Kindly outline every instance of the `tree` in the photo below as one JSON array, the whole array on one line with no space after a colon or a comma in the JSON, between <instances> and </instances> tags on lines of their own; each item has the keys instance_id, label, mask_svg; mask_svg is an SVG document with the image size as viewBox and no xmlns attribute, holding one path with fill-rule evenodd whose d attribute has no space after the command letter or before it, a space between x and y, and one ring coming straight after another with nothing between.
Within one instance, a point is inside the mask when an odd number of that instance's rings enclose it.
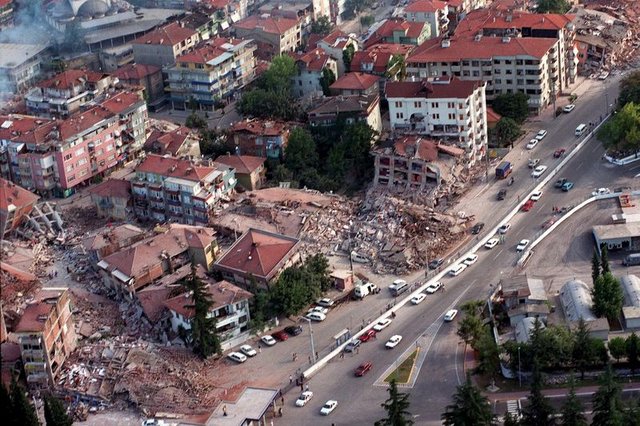
<instances>
[{"instance_id":1,"label":"tree","mask_svg":"<svg viewBox=\"0 0 640 426\"><path fill-rule=\"evenodd\" d=\"M304 170L313 169L318 165L318 159L315 142L309 133L302 128L298 128L293 129L290 133L285 153L285 158L284 163L288 170L292 172L294 177L298 177Z\"/></svg>"},{"instance_id":2,"label":"tree","mask_svg":"<svg viewBox=\"0 0 640 426\"><path fill-rule=\"evenodd\" d=\"M227 135L224 131L218 131L206 128L199 131L200 140L199 142L201 154L205 157L214 158L223 155L229 155L242 154L242 152L238 151L233 139Z\"/></svg>"},{"instance_id":3,"label":"tree","mask_svg":"<svg viewBox=\"0 0 640 426\"><path fill-rule=\"evenodd\" d=\"M462 338L467 345L473 345L478 340L479 340L483 332L482 320L475 313L469 314L468 312L460 322L458 327L457 334L460 338Z\"/></svg>"},{"instance_id":4,"label":"tree","mask_svg":"<svg viewBox=\"0 0 640 426\"><path fill-rule=\"evenodd\" d=\"M562 426L589 426L583 413L584 408L576 394L575 389L575 381L572 375L569 382L569 393L561 408L561 416L562 416L560 424Z\"/></svg>"},{"instance_id":5,"label":"tree","mask_svg":"<svg viewBox=\"0 0 640 426\"><path fill-rule=\"evenodd\" d=\"M413 425L414 421L410 419L411 415L408 411L409 405L408 399L409 395L398 391L395 379L392 379L388 387L389 397L384 403L380 404L387 412L388 417L375 422L375 426L408 426Z\"/></svg>"},{"instance_id":6,"label":"tree","mask_svg":"<svg viewBox=\"0 0 640 426\"><path fill-rule=\"evenodd\" d=\"M326 67L322 69L322 76L320 79L320 84L322 88L323 94L326 96L331 96L330 87L336 80L336 77L333 71L330 68Z\"/></svg>"},{"instance_id":7,"label":"tree","mask_svg":"<svg viewBox=\"0 0 640 426\"><path fill-rule=\"evenodd\" d=\"M625 344L626 354L627 359L633 371L640 366L640 337L633 333L627 337Z\"/></svg>"},{"instance_id":8,"label":"tree","mask_svg":"<svg viewBox=\"0 0 640 426\"><path fill-rule=\"evenodd\" d=\"M597 355L593 351L593 346L590 341L594 340L590 336L588 327L584 319L580 318L579 322L574 334L574 339L573 350L572 352L574 365L581 374L581 380L584 380L584 374L587 368L592 365Z\"/></svg>"},{"instance_id":9,"label":"tree","mask_svg":"<svg viewBox=\"0 0 640 426\"><path fill-rule=\"evenodd\" d=\"M490 327L484 327L482 332L474 347L478 352L478 363L474 373L485 374L493 378L500 373L500 362L499 357L500 351L493 337Z\"/></svg>"},{"instance_id":10,"label":"tree","mask_svg":"<svg viewBox=\"0 0 640 426\"><path fill-rule=\"evenodd\" d=\"M626 340L621 337L616 337L608 341L608 348L611 355L619 363L620 359L626 355Z\"/></svg>"},{"instance_id":11,"label":"tree","mask_svg":"<svg viewBox=\"0 0 640 426\"><path fill-rule=\"evenodd\" d=\"M614 373L610 364L608 364L600 380L600 386L594 395L593 400L593 420L592 424L600 426L624 426L624 407L621 401L621 388L620 384L616 382Z\"/></svg>"},{"instance_id":12,"label":"tree","mask_svg":"<svg viewBox=\"0 0 640 426\"><path fill-rule=\"evenodd\" d=\"M191 304L185 305L186 309L193 310L193 316L190 321L189 340L195 353L203 358L207 358L212 355L221 353L221 346L219 338L216 333L216 319L210 316L210 311L214 304L209 293L207 288L198 275L194 264L190 275L183 283L186 288L191 294Z\"/></svg>"},{"instance_id":13,"label":"tree","mask_svg":"<svg viewBox=\"0 0 640 426\"><path fill-rule=\"evenodd\" d=\"M328 290L331 288L332 282L330 276L330 268L328 259L322 253L317 253L306 260L304 266L307 272L310 274L312 278L323 292Z\"/></svg>"},{"instance_id":14,"label":"tree","mask_svg":"<svg viewBox=\"0 0 640 426\"><path fill-rule=\"evenodd\" d=\"M532 377L531 391L528 400L529 404L523 408L523 416L521 424L525 426L546 426L550 424L550 420L553 410L548 399L542 393L542 377L535 359Z\"/></svg>"},{"instance_id":15,"label":"tree","mask_svg":"<svg viewBox=\"0 0 640 426\"><path fill-rule=\"evenodd\" d=\"M391 80L404 81L407 75L405 57L400 54L393 55L389 61L385 74L386 77Z\"/></svg>"},{"instance_id":16,"label":"tree","mask_svg":"<svg viewBox=\"0 0 640 426\"><path fill-rule=\"evenodd\" d=\"M359 122L346 126L341 136L341 143L344 147L344 159L345 175L348 179L350 184L350 189L355 189L360 187L363 183L367 183L371 180L374 170L374 159L370 153L373 141L377 134L366 122Z\"/></svg>"},{"instance_id":17,"label":"tree","mask_svg":"<svg viewBox=\"0 0 640 426\"><path fill-rule=\"evenodd\" d=\"M522 123L529 116L528 97L525 93L517 92L519 93L505 94L499 94L494 100L492 105L494 110L501 115L512 119L517 123Z\"/></svg>"},{"instance_id":18,"label":"tree","mask_svg":"<svg viewBox=\"0 0 640 426\"><path fill-rule=\"evenodd\" d=\"M617 320L623 305L624 295L618 279L613 276L610 272L606 272L597 279L592 290L593 308L594 314L599 317L605 317L611 321Z\"/></svg>"},{"instance_id":19,"label":"tree","mask_svg":"<svg viewBox=\"0 0 640 426\"><path fill-rule=\"evenodd\" d=\"M538 13L549 13L564 14L568 12L571 8L570 3L566 0L538 0L538 5L536 11Z\"/></svg>"},{"instance_id":20,"label":"tree","mask_svg":"<svg viewBox=\"0 0 640 426\"><path fill-rule=\"evenodd\" d=\"M268 69L263 73L258 82L260 88L275 92L283 92L290 93L291 87L291 78L297 74L298 70L295 61L291 56L285 55L279 55L274 57Z\"/></svg>"},{"instance_id":21,"label":"tree","mask_svg":"<svg viewBox=\"0 0 640 426\"><path fill-rule=\"evenodd\" d=\"M364 15L360 17L360 25L363 27L370 27L375 21L375 17L371 15Z\"/></svg>"},{"instance_id":22,"label":"tree","mask_svg":"<svg viewBox=\"0 0 640 426\"><path fill-rule=\"evenodd\" d=\"M46 396L44 399L44 414L47 426L70 426L73 424L73 420L67 415L65 407L59 399L53 396Z\"/></svg>"},{"instance_id":23,"label":"tree","mask_svg":"<svg viewBox=\"0 0 640 426\"><path fill-rule=\"evenodd\" d=\"M16 421L15 412L9 391L7 389L4 384L0 384L0 408L5 419L6 424L10 426L20 426Z\"/></svg>"},{"instance_id":24,"label":"tree","mask_svg":"<svg viewBox=\"0 0 640 426\"><path fill-rule=\"evenodd\" d=\"M602 141L605 148L612 150L620 151L624 153L640 151L640 104L629 102L620 109L612 118L602 125L597 134L598 138Z\"/></svg>"},{"instance_id":25,"label":"tree","mask_svg":"<svg viewBox=\"0 0 640 426\"><path fill-rule=\"evenodd\" d=\"M505 147L513 144L520 136L522 132L520 127L518 123L514 120L508 117L502 117L491 131L494 136L498 147Z\"/></svg>"},{"instance_id":26,"label":"tree","mask_svg":"<svg viewBox=\"0 0 640 426\"><path fill-rule=\"evenodd\" d=\"M611 272L610 269L608 257L608 250L607 245L603 243L601 247L601 258L600 262L601 264L602 274L608 273Z\"/></svg>"},{"instance_id":27,"label":"tree","mask_svg":"<svg viewBox=\"0 0 640 426\"><path fill-rule=\"evenodd\" d=\"M465 383L456 387L456 392L453 397L453 404L447 406L445 412L441 417L445 426L488 426L494 424L495 420L489 401L471 381L470 375L467 374Z\"/></svg>"},{"instance_id":28,"label":"tree","mask_svg":"<svg viewBox=\"0 0 640 426\"><path fill-rule=\"evenodd\" d=\"M322 16L312 22L310 31L312 34L316 34L320 35L325 36L331 33L333 26L328 16Z\"/></svg>"},{"instance_id":29,"label":"tree","mask_svg":"<svg viewBox=\"0 0 640 426\"><path fill-rule=\"evenodd\" d=\"M25 390L12 378L10 393L15 422L16 425L25 426L39 426L39 422L34 408L30 403L25 394Z\"/></svg>"},{"instance_id":30,"label":"tree","mask_svg":"<svg viewBox=\"0 0 640 426\"><path fill-rule=\"evenodd\" d=\"M620 83L620 93L618 99L618 108L622 108L627 104L632 102L636 104L636 105L640 105L640 70L630 73L628 76L624 77Z\"/></svg>"},{"instance_id":31,"label":"tree","mask_svg":"<svg viewBox=\"0 0 640 426\"><path fill-rule=\"evenodd\" d=\"M594 285L601 272L601 267L600 263L596 249L594 249L594 250L591 263L592 263L592 281Z\"/></svg>"},{"instance_id":32,"label":"tree","mask_svg":"<svg viewBox=\"0 0 640 426\"><path fill-rule=\"evenodd\" d=\"M486 304L487 303L481 300L471 300L464 303L460 306L461 311L469 315L480 315L482 312Z\"/></svg>"},{"instance_id":33,"label":"tree","mask_svg":"<svg viewBox=\"0 0 640 426\"><path fill-rule=\"evenodd\" d=\"M186 119L185 122L185 126L194 129L206 129L207 127L207 121L203 118L198 115L194 110Z\"/></svg>"},{"instance_id":34,"label":"tree","mask_svg":"<svg viewBox=\"0 0 640 426\"><path fill-rule=\"evenodd\" d=\"M353 57L355 53L355 49L352 43L349 43L344 49L342 54L342 58L346 73L351 71L351 64Z\"/></svg>"},{"instance_id":35,"label":"tree","mask_svg":"<svg viewBox=\"0 0 640 426\"><path fill-rule=\"evenodd\" d=\"M517 415L506 412L504 417L503 426L519 426L520 422Z\"/></svg>"}]
</instances>

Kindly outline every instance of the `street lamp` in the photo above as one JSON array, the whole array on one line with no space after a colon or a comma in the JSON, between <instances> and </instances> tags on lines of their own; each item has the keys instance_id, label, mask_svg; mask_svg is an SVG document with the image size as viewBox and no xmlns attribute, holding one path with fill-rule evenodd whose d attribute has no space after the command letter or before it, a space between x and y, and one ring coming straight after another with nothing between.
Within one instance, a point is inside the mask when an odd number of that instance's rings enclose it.
<instances>
[{"instance_id":1,"label":"street lamp","mask_svg":"<svg viewBox=\"0 0 640 426\"><path fill-rule=\"evenodd\" d=\"M521 372L521 367L520 354L520 350L521 346L518 342L518 373L519 383L519 387L522 387Z\"/></svg>"},{"instance_id":2,"label":"street lamp","mask_svg":"<svg viewBox=\"0 0 640 426\"><path fill-rule=\"evenodd\" d=\"M303 317L309 324L310 335L311 353L311 357L314 363L317 361L314 343L312 326L311 324L312 320L308 318Z\"/></svg>"}]
</instances>

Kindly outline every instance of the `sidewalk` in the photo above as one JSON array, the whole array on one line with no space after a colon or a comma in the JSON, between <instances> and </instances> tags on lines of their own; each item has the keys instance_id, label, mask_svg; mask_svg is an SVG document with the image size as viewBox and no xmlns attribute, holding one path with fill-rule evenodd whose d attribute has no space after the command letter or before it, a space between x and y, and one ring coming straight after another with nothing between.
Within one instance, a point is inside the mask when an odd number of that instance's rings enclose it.
<instances>
[{"instance_id":1,"label":"sidewalk","mask_svg":"<svg viewBox=\"0 0 640 426\"><path fill-rule=\"evenodd\" d=\"M519 391L521 392L490 393L484 392L486 397L492 402L496 402L521 399L525 399L529 397L531 391ZM546 389L542 390L542 394L550 398L565 397L569 392L569 388L555 388L551 389ZM575 390L577 395L590 395L595 393L599 388L599 386L587 386L583 387L577 387ZM622 385L623 390L630 391L640 391L640 382L633 382Z\"/></svg>"}]
</instances>

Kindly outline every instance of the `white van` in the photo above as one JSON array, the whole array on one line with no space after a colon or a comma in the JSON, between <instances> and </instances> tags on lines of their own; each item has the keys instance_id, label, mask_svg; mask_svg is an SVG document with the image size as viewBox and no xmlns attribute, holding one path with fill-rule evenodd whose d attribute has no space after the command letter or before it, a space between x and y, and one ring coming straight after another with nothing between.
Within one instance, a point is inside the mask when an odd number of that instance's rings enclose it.
<instances>
[{"instance_id":1,"label":"white van","mask_svg":"<svg viewBox=\"0 0 640 426\"><path fill-rule=\"evenodd\" d=\"M575 130L575 136L578 137L582 136L585 132L587 129L587 125L583 123L582 122Z\"/></svg>"},{"instance_id":2,"label":"white van","mask_svg":"<svg viewBox=\"0 0 640 426\"><path fill-rule=\"evenodd\" d=\"M467 265L461 263L456 265L450 270L449 269L449 274L452 276L456 276L463 272L467 267Z\"/></svg>"},{"instance_id":3,"label":"white van","mask_svg":"<svg viewBox=\"0 0 640 426\"><path fill-rule=\"evenodd\" d=\"M326 315L320 312L311 312L307 314L306 317L307 318L313 321L323 321L326 319Z\"/></svg>"}]
</instances>

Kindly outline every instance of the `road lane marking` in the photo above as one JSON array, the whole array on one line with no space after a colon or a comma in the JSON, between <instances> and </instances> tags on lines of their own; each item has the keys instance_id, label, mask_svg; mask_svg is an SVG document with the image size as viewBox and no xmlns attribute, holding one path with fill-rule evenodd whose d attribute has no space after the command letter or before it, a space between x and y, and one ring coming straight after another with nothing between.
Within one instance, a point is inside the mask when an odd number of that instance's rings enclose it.
<instances>
[{"instance_id":1,"label":"road lane marking","mask_svg":"<svg viewBox=\"0 0 640 426\"><path fill-rule=\"evenodd\" d=\"M501 255L504 250L505 249L501 249L493 258L493 260L497 260L497 258Z\"/></svg>"}]
</instances>

